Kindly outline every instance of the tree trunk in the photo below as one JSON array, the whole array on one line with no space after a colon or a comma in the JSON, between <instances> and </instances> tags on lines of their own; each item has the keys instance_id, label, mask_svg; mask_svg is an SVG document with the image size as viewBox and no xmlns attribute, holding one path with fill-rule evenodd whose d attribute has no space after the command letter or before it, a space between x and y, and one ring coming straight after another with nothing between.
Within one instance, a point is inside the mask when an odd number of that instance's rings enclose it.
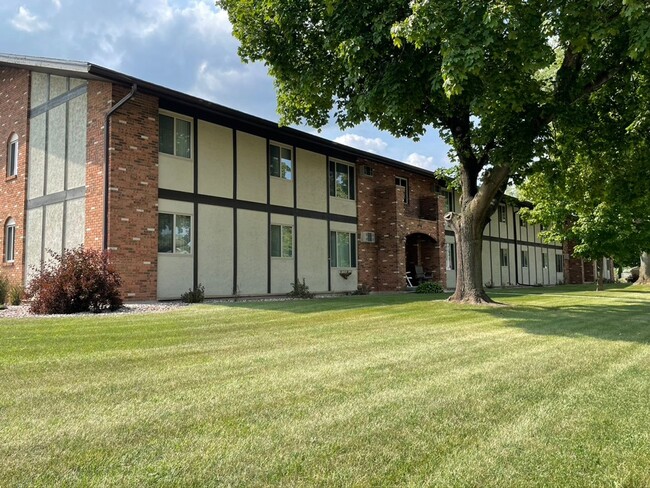
<instances>
[{"instance_id":1,"label":"tree trunk","mask_svg":"<svg viewBox=\"0 0 650 488\"><path fill-rule=\"evenodd\" d=\"M457 262L456 277L456 288L454 294L448 299L452 302L481 305L496 303L485 293L482 274L482 246L484 225L480 222L476 222L474 215L466 212L460 215L451 213L445 214L445 220L450 223L455 233Z\"/></svg>"},{"instance_id":2,"label":"tree trunk","mask_svg":"<svg viewBox=\"0 0 650 488\"><path fill-rule=\"evenodd\" d=\"M597 286L596 291L604 291L604 287L603 266L603 260L604 259L600 258L596 260L597 278Z\"/></svg>"},{"instance_id":3,"label":"tree trunk","mask_svg":"<svg viewBox=\"0 0 650 488\"><path fill-rule=\"evenodd\" d=\"M648 252L644 252L641 256L640 262L639 273L639 277L635 284L650 284L650 255Z\"/></svg>"}]
</instances>

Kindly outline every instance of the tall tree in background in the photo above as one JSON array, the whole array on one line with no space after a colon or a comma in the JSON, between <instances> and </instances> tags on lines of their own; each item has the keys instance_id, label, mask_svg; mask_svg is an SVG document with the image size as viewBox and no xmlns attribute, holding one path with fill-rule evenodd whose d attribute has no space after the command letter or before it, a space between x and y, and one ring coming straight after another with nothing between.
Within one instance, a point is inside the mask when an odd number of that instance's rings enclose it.
<instances>
[{"instance_id":1,"label":"tall tree in background","mask_svg":"<svg viewBox=\"0 0 650 488\"><path fill-rule=\"evenodd\" d=\"M624 266L637 262L642 252L650 249L650 123L647 97L650 92L650 77L640 69L619 83L606 86L586 100L576 100L570 118L560 116L552 125L555 145L549 148L549 154L534 164L534 171L520 187L521 196L534 204L534 208L521 210L524 216L545 226L547 230L541 235L549 240L569 240L575 242L574 255L597 262L599 291L603 289L603 258L611 257Z\"/></svg>"},{"instance_id":2,"label":"tall tree in background","mask_svg":"<svg viewBox=\"0 0 650 488\"><path fill-rule=\"evenodd\" d=\"M243 60L264 60L275 80L282 124L304 122L320 128L333 117L343 130L367 120L392 134L417 139L429 128L436 128L451 146L458 165L462 192L459 212L445 215L455 233L458 252L457 286L452 301L475 303L491 303L482 285L482 233L509 179L528 170L532 161L546 153L550 133L548 125L559 116L570 117L574 102L587 99L607 85L620 83L648 59L650 11L644 0L528 0L370 0L359 2L335 0L221 0L216 3L228 12Z\"/></svg>"}]
</instances>

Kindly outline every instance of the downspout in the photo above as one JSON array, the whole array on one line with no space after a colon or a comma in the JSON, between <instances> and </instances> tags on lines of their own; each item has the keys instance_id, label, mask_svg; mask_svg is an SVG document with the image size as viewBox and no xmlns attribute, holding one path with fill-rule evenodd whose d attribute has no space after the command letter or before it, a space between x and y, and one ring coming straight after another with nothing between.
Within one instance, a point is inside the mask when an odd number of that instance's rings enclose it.
<instances>
[{"instance_id":1,"label":"downspout","mask_svg":"<svg viewBox=\"0 0 650 488\"><path fill-rule=\"evenodd\" d=\"M108 250L108 233L109 211L108 205L109 199L109 166L110 150L109 146L110 142L110 118L114 112L115 112L135 95L138 89L137 84L133 83L130 93L125 96L106 113L104 126L105 130L104 147L104 204L103 227L103 250Z\"/></svg>"}]
</instances>

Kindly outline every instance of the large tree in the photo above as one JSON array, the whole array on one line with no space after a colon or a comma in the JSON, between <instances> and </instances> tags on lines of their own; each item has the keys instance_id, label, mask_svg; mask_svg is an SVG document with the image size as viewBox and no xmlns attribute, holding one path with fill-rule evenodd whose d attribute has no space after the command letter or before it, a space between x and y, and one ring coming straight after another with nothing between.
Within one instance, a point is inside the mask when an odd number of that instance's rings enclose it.
<instances>
[{"instance_id":1,"label":"large tree","mask_svg":"<svg viewBox=\"0 0 650 488\"><path fill-rule=\"evenodd\" d=\"M628 77L641 63L647 63L650 23L650 12L644 0L367 0L357 2L336 0L221 0L217 3L228 12L243 60L264 60L275 80L281 123L306 123L320 128L333 117L343 130L366 120L395 135L417 138L433 126L451 146L458 164L462 194L459 212L445 215L456 235L458 257L457 286L451 300L472 303L491 303L483 288L481 256L483 231L510 177L528 169L531 161L545 153L550 125L558 116L570 113L573 103L589 97L604 86Z\"/></svg>"}]
</instances>

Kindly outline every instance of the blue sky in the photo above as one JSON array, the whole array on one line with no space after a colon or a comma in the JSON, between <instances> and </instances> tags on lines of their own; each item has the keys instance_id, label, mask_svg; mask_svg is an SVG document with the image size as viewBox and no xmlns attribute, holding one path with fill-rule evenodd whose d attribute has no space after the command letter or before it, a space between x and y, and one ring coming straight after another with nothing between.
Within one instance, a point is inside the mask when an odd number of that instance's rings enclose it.
<instances>
[{"instance_id":1,"label":"blue sky","mask_svg":"<svg viewBox=\"0 0 650 488\"><path fill-rule=\"evenodd\" d=\"M237 54L237 41L231 36L231 28L226 13L218 9L211 0L1 0L0 9L0 52L33 56L51 57L90 62L126 73L151 82L184 92L273 121L278 120L273 82L262 63L243 64ZM437 131L431 130L417 143L405 138L396 139L366 123L342 133L334 123L322 128L319 136L429 169L448 166L447 147L439 138ZM315 129L302 127L306 132L317 133Z\"/></svg>"}]
</instances>

